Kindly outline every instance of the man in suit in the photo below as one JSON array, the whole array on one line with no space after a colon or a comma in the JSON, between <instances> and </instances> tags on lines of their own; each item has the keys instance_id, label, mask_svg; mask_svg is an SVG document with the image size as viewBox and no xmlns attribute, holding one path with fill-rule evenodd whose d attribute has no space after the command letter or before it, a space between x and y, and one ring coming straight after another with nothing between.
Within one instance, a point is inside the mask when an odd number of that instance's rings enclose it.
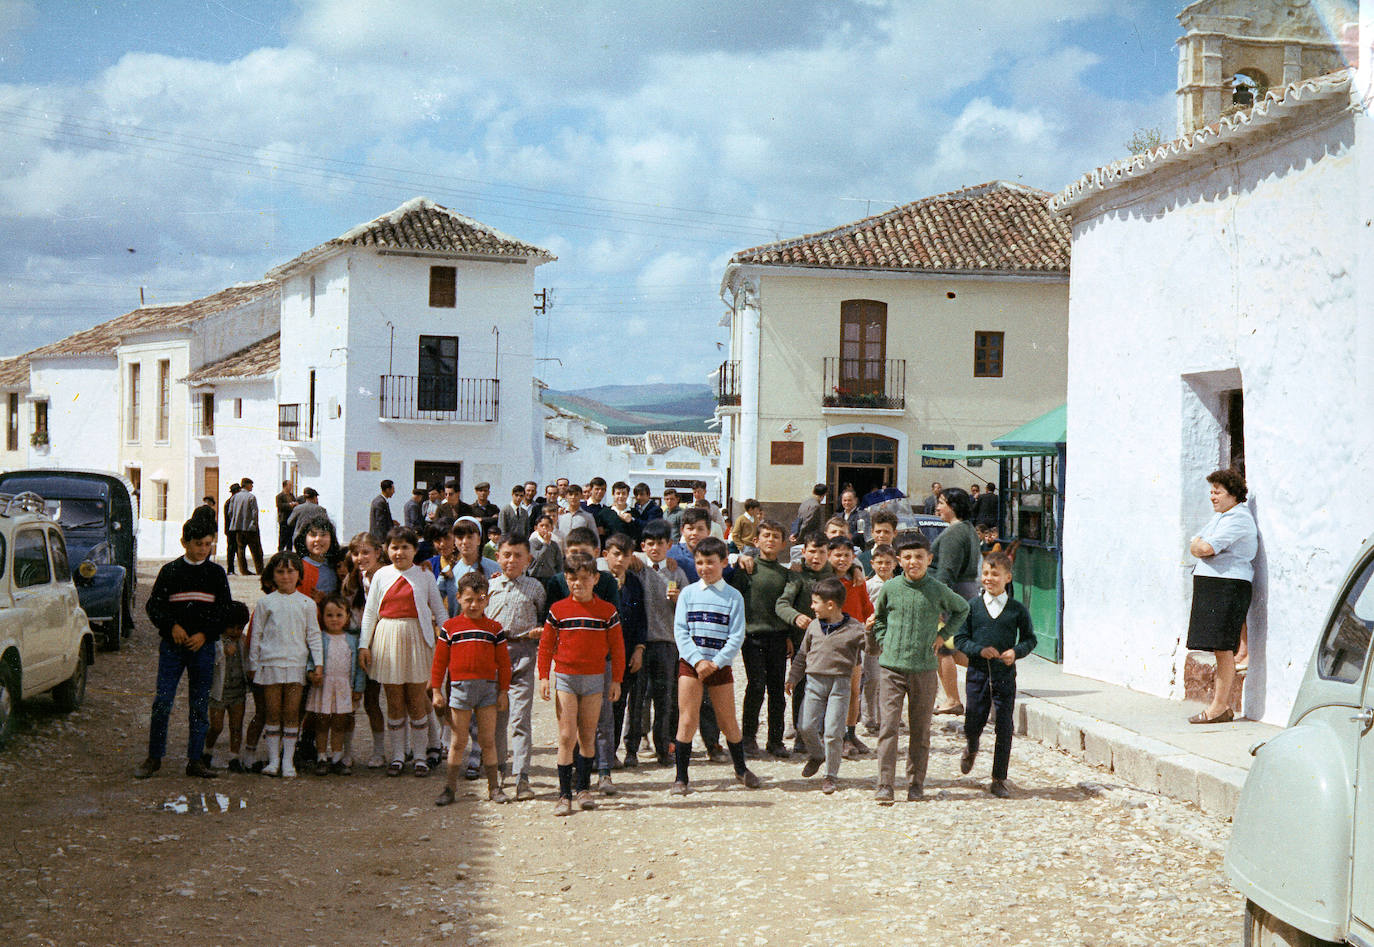
<instances>
[{"instance_id":1,"label":"man in suit","mask_svg":"<svg viewBox=\"0 0 1374 947\"><path fill-rule=\"evenodd\" d=\"M471 504L472 515L478 518L481 524L483 541L485 542L488 532L498 525L499 511L498 506L490 501L490 484L484 481L477 484L474 488L476 496L475 502ZM523 485L521 491L523 495Z\"/></svg>"},{"instance_id":2,"label":"man in suit","mask_svg":"<svg viewBox=\"0 0 1374 947\"><path fill-rule=\"evenodd\" d=\"M852 487L845 487L841 494L841 507L835 514L844 520L849 531L851 540L857 544L862 545L863 539L863 532L861 527L863 515L859 509L857 495Z\"/></svg>"},{"instance_id":3,"label":"man in suit","mask_svg":"<svg viewBox=\"0 0 1374 947\"><path fill-rule=\"evenodd\" d=\"M525 503L526 485L517 485L512 488L510 502L501 509L498 515L497 524L502 540L517 536L528 536L530 528L530 507Z\"/></svg>"},{"instance_id":4,"label":"man in suit","mask_svg":"<svg viewBox=\"0 0 1374 947\"><path fill-rule=\"evenodd\" d=\"M259 527L259 507L252 491L253 481L245 476L240 483L241 489L233 496L228 509L228 516L225 529L233 532L237 549L238 572L245 575L249 574L246 561L246 553L251 551L256 573L260 575L263 567L263 555Z\"/></svg>"},{"instance_id":5,"label":"man in suit","mask_svg":"<svg viewBox=\"0 0 1374 947\"><path fill-rule=\"evenodd\" d=\"M411 497L403 506L403 521L404 525L422 535L426 524L423 508L426 500L427 492L424 488L418 487L412 491Z\"/></svg>"},{"instance_id":6,"label":"man in suit","mask_svg":"<svg viewBox=\"0 0 1374 947\"><path fill-rule=\"evenodd\" d=\"M386 537L389 532L396 524L390 510L389 503L390 498L395 492L394 482L388 478L380 482L380 494L371 502L369 514L369 532L378 543L385 543Z\"/></svg>"},{"instance_id":7,"label":"man in suit","mask_svg":"<svg viewBox=\"0 0 1374 947\"><path fill-rule=\"evenodd\" d=\"M820 532L826 517L824 500L828 492L828 485L818 482L813 488L812 495L804 500L799 505L796 518L794 519L791 540L794 544L813 532Z\"/></svg>"},{"instance_id":8,"label":"man in suit","mask_svg":"<svg viewBox=\"0 0 1374 947\"><path fill-rule=\"evenodd\" d=\"M229 496L223 504L223 517L221 521L223 523L226 540L226 571L228 575L235 575L235 561L238 548L236 535L229 528L231 506L235 497L241 489L240 483L230 483L229 488Z\"/></svg>"}]
</instances>

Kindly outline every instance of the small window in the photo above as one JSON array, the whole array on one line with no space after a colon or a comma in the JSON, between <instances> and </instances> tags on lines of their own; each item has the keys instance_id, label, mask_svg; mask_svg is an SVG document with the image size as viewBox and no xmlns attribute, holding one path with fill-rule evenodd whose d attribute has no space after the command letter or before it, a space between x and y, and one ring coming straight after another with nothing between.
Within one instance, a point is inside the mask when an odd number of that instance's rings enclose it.
<instances>
[{"instance_id":1,"label":"small window","mask_svg":"<svg viewBox=\"0 0 1374 947\"><path fill-rule=\"evenodd\" d=\"M131 442L138 442L140 434L139 423L140 408L141 364L136 362L128 364L128 387L126 401L126 439Z\"/></svg>"},{"instance_id":2,"label":"small window","mask_svg":"<svg viewBox=\"0 0 1374 947\"><path fill-rule=\"evenodd\" d=\"M18 531L14 540L14 570L15 584L21 589L50 583L51 577L44 531L40 529L27 529Z\"/></svg>"},{"instance_id":3,"label":"small window","mask_svg":"<svg viewBox=\"0 0 1374 947\"><path fill-rule=\"evenodd\" d=\"M46 399L33 402L33 431L31 440L34 446L42 446L49 444L49 431L48 416L49 403Z\"/></svg>"},{"instance_id":4,"label":"small window","mask_svg":"<svg viewBox=\"0 0 1374 947\"><path fill-rule=\"evenodd\" d=\"M201 393L199 400L199 417L197 435L209 437L214 435L214 411L215 397L213 393Z\"/></svg>"},{"instance_id":5,"label":"small window","mask_svg":"<svg viewBox=\"0 0 1374 947\"><path fill-rule=\"evenodd\" d=\"M155 491L155 498L154 519L160 521L166 521L168 512L168 481L154 481Z\"/></svg>"},{"instance_id":6,"label":"small window","mask_svg":"<svg viewBox=\"0 0 1374 947\"><path fill-rule=\"evenodd\" d=\"M1374 621L1374 588L1369 581L1374 574L1374 558L1370 558L1347 590L1322 640L1318 654L1318 674L1325 679L1349 683L1358 681L1366 664Z\"/></svg>"},{"instance_id":7,"label":"small window","mask_svg":"<svg viewBox=\"0 0 1374 947\"><path fill-rule=\"evenodd\" d=\"M310 317L314 317L316 313L316 299L317 291L316 276L312 274L309 278L308 293L308 313Z\"/></svg>"},{"instance_id":8,"label":"small window","mask_svg":"<svg viewBox=\"0 0 1374 947\"><path fill-rule=\"evenodd\" d=\"M7 451L17 451L19 447L19 393L8 393L6 439Z\"/></svg>"},{"instance_id":9,"label":"small window","mask_svg":"<svg viewBox=\"0 0 1374 947\"><path fill-rule=\"evenodd\" d=\"M50 549L55 580L59 582L66 582L71 580L71 573L64 540L60 532L50 531L49 536Z\"/></svg>"},{"instance_id":10,"label":"small window","mask_svg":"<svg viewBox=\"0 0 1374 947\"><path fill-rule=\"evenodd\" d=\"M233 408L233 417L240 420L243 416L243 398L235 398Z\"/></svg>"},{"instance_id":11,"label":"small window","mask_svg":"<svg viewBox=\"0 0 1374 947\"><path fill-rule=\"evenodd\" d=\"M456 268L449 266L431 266L430 271L429 306L433 308L454 308L456 304Z\"/></svg>"},{"instance_id":12,"label":"small window","mask_svg":"<svg viewBox=\"0 0 1374 947\"><path fill-rule=\"evenodd\" d=\"M156 430L156 442L167 442L169 438L170 416L170 360L158 360L157 366L158 376L157 380L158 388L158 410Z\"/></svg>"},{"instance_id":13,"label":"small window","mask_svg":"<svg viewBox=\"0 0 1374 947\"><path fill-rule=\"evenodd\" d=\"M974 377L1003 377L1003 350L1004 332L975 332Z\"/></svg>"}]
</instances>

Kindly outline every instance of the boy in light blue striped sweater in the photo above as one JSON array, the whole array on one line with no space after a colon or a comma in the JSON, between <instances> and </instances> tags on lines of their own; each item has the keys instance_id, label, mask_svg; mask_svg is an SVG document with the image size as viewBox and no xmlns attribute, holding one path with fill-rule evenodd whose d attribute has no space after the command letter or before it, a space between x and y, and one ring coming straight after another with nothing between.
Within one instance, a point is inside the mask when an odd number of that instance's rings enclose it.
<instances>
[{"instance_id":1,"label":"boy in light blue striped sweater","mask_svg":"<svg viewBox=\"0 0 1374 947\"><path fill-rule=\"evenodd\" d=\"M736 779L748 788L758 788L760 779L746 767L740 724L735 711L732 664L745 638L745 604L741 594L722 580L729 552L723 540L706 536L695 546L694 563L700 578L680 593L675 612L674 633L679 652L678 673L679 720L676 738L676 779L670 791L674 795L688 794L690 748L698 725L703 689L709 698L734 765Z\"/></svg>"}]
</instances>

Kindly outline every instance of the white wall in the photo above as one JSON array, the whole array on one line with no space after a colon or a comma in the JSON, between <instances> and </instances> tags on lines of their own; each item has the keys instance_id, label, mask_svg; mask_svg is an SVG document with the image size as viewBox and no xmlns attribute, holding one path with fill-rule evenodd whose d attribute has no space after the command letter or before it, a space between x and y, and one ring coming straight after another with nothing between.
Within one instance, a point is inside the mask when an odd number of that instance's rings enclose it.
<instances>
[{"instance_id":1,"label":"white wall","mask_svg":"<svg viewBox=\"0 0 1374 947\"><path fill-rule=\"evenodd\" d=\"M1354 340L1369 328L1370 314L1357 308L1356 277L1368 262L1370 233L1344 201L1357 192L1353 120L1346 118L1310 137L1241 148L1241 157L1178 175L1159 174L1105 193L1111 208L1075 207L1069 343L1067 496L1065 507L1065 669L1160 695L1180 697L1191 584L1186 544L1210 516L1205 475L1223 463L1219 390L1240 381L1244 389L1247 475L1261 536L1245 712L1273 723L1285 721L1337 584L1374 518L1374 500L1366 488L1374 474L1370 424L1352 405L1364 404L1372 378L1355 372Z\"/></svg>"},{"instance_id":2,"label":"white wall","mask_svg":"<svg viewBox=\"0 0 1374 947\"><path fill-rule=\"evenodd\" d=\"M118 471L120 453L119 400L115 357L68 357L34 359L31 366L29 401L48 399L50 443L47 449L29 448L29 465Z\"/></svg>"}]
</instances>

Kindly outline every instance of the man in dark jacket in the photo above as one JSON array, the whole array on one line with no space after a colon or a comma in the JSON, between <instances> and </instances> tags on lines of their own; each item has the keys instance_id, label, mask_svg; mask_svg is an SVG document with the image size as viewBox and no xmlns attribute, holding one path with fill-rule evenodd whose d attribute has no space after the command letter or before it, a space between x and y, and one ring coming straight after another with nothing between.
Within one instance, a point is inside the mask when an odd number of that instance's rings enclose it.
<instances>
[{"instance_id":1,"label":"man in dark jacket","mask_svg":"<svg viewBox=\"0 0 1374 947\"><path fill-rule=\"evenodd\" d=\"M404 525L422 535L426 524L423 510L423 506L428 492L423 488L417 488L412 491L411 497L403 506L403 519Z\"/></svg>"},{"instance_id":2,"label":"man in dark jacket","mask_svg":"<svg viewBox=\"0 0 1374 947\"><path fill-rule=\"evenodd\" d=\"M817 483L813 488L812 495L799 504L797 515L794 521L791 538L793 543L814 532L821 532L826 516L824 502L829 487L823 483Z\"/></svg>"},{"instance_id":3,"label":"man in dark jacket","mask_svg":"<svg viewBox=\"0 0 1374 947\"><path fill-rule=\"evenodd\" d=\"M388 533L396 524L390 510L389 503L390 498L395 492L394 482L388 478L380 482L381 493L371 502L369 516L369 532L379 544L384 544Z\"/></svg>"},{"instance_id":4,"label":"man in dark jacket","mask_svg":"<svg viewBox=\"0 0 1374 947\"><path fill-rule=\"evenodd\" d=\"M277 551L288 551L291 547L291 538L288 520L293 509L297 502L292 490L291 480L285 480L282 484L282 490L275 497L278 527L278 540Z\"/></svg>"}]
</instances>

